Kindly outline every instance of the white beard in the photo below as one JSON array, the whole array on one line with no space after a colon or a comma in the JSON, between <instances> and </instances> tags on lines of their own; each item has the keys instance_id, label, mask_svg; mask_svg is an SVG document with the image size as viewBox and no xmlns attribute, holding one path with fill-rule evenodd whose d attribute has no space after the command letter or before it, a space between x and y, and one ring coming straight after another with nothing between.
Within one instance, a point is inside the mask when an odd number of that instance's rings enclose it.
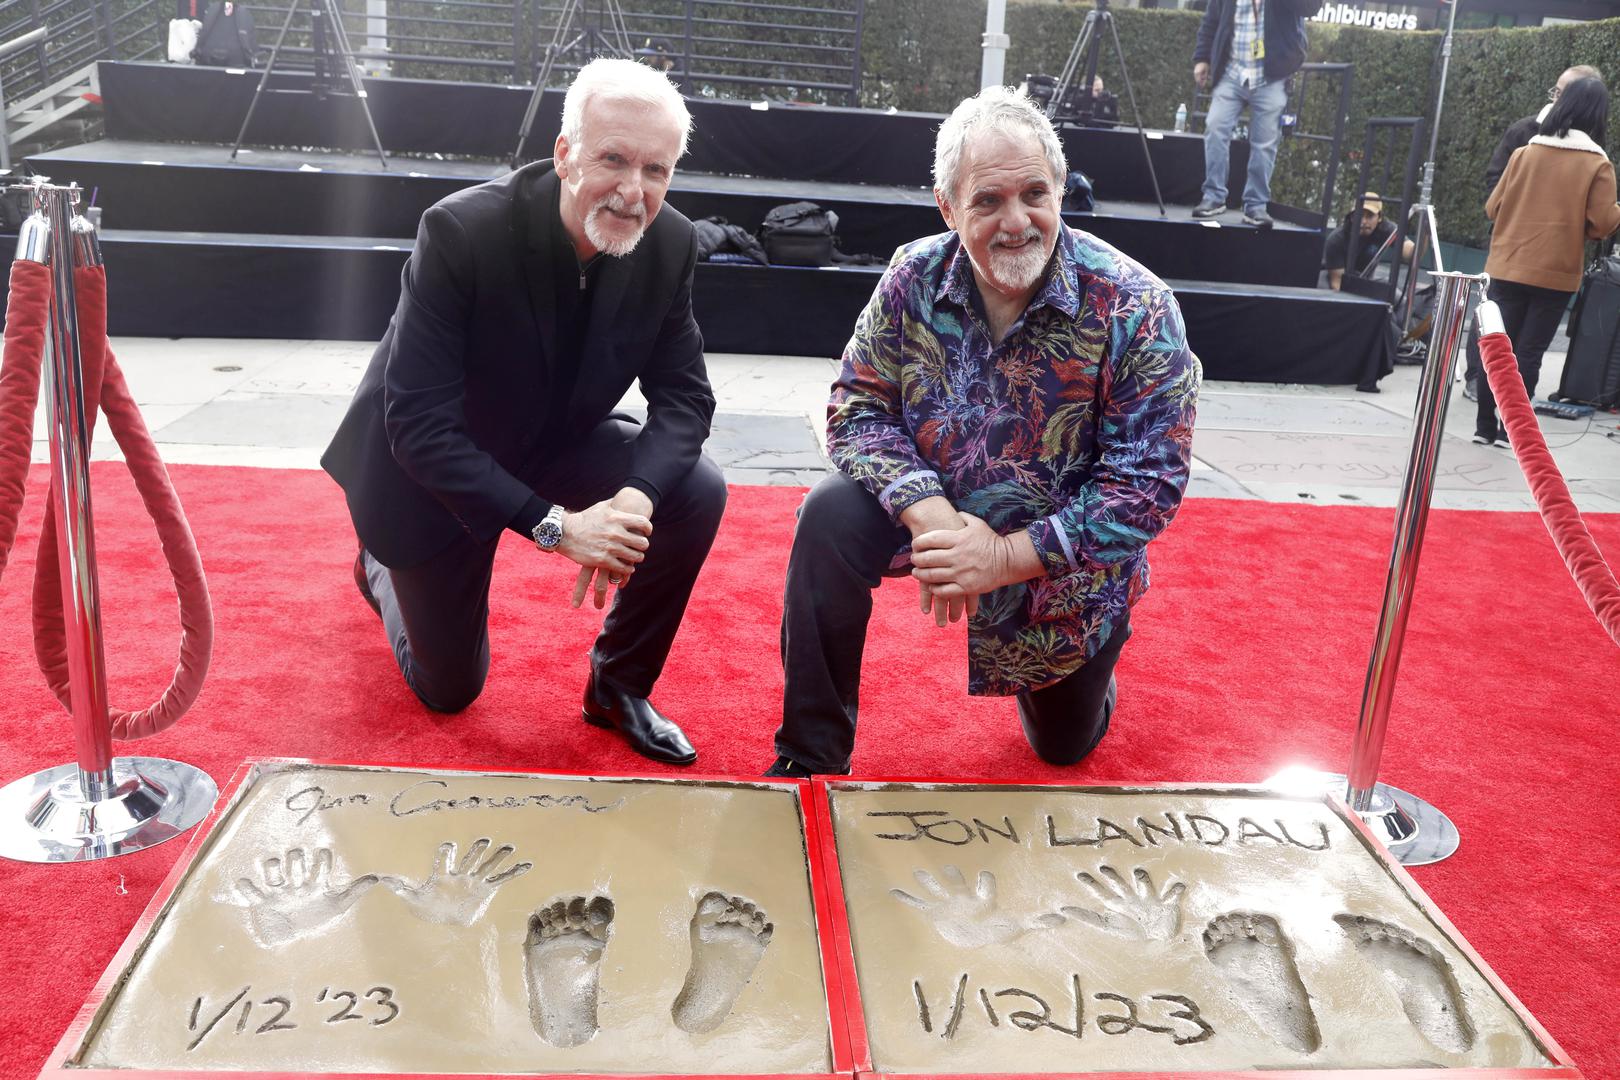
<instances>
[{"instance_id":1,"label":"white beard","mask_svg":"<svg viewBox=\"0 0 1620 1080\"><path fill-rule=\"evenodd\" d=\"M999 234L991 240L988 271L992 280L1010 292L1020 292L1034 286L1043 276L1050 254L1046 249L1040 231L1032 227L1025 233L1018 236ZM1024 239L1031 241L1018 249L1009 251L998 246Z\"/></svg>"},{"instance_id":2,"label":"white beard","mask_svg":"<svg viewBox=\"0 0 1620 1080\"><path fill-rule=\"evenodd\" d=\"M625 212L625 205L621 196L615 192L596 203L585 217L584 226L587 238L597 250L611 256L618 257L628 256L635 248L646 231L647 221L645 204L638 206L635 210L639 220L635 230L627 235L620 233L609 233L601 228L598 215L607 211Z\"/></svg>"}]
</instances>

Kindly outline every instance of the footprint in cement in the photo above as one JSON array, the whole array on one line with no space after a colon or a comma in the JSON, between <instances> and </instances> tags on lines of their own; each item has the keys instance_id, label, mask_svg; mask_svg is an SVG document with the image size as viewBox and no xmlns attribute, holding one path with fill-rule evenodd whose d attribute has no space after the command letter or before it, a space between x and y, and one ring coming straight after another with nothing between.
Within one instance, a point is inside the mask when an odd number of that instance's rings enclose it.
<instances>
[{"instance_id":1,"label":"footprint in cement","mask_svg":"<svg viewBox=\"0 0 1620 1080\"><path fill-rule=\"evenodd\" d=\"M1294 964L1292 946L1274 918L1260 913L1232 912L1214 918L1202 933L1205 952L1231 985L1235 1000L1268 1035L1283 1045L1303 1053L1313 1053L1321 1046L1321 1037L1306 989Z\"/></svg>"},{"instance_id":2,"label":"footprint in cement","mask_svg":"<svg viewBox=\"0 0 1620 1080\"><path fill-rule=\"evenodd\" d=\"M772 937L773 927L762 910L746 898L711 891L700 897L690 923L691 963L683 985L672 1006L674 1024L688 1033L701 1034L713 1031L725 1020L739 994L750 979Z\"/></svg>"},{"instance_id":3,"label":"footprint in cement","mask_svg":"<svg viewBox=\"0 0 1620 1080\"><path fill-rule=\"evenodd\" d=\"M1402 927L1366 917L1341 913L1334 920L1350 936L1358 952L1377 968L1395 993L1412 1025L1436 1047L1455 1053L1467 1052L1474 1045L1475 1031L1463 1006L1461 994L1448 963L1433 946Z\"/></svg>"},{"instance_id":4,"label":"footprint in cement","mask_svg":"<svg viewBox=\"0 0 1620 1080\"><path fill-rule=\"evenodd\" d=\"M524 946L525 968L531 1022L539 1037L555 1047L573 1047L589 1041L597 1032L598 971L614 917L614 905L607 896L559 898L531 914Z\"/></svg>"}]
</instances>

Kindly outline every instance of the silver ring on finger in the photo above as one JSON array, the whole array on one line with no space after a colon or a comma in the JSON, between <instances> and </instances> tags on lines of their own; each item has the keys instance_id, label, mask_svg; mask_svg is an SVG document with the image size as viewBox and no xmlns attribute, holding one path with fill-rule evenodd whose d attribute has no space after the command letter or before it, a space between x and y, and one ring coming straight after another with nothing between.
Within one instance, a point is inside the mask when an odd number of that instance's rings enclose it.
<instances>
[{"instance_id":1,"label":"silver ring on finger","mask_svg":"<svg viewBox=\"0 0 1620 1080\"><path fill-rule=\"evenodd\" d=\"M621 576L609 574L608 578L608 582L613 585L619 585L623 580Z\"/></svg>"}]
</instances>

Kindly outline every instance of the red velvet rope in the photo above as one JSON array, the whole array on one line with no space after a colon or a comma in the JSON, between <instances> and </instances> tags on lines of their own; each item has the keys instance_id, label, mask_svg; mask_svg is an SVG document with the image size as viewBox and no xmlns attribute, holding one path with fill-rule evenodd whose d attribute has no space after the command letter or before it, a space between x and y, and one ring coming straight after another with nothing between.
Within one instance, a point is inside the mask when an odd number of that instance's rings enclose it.
<instances>
[{"instance_id":1,"label":"red velvet rope","mask_svg":"<svg viewBox=\"0 0 1620 1080\"><path fill-rule=\"evenodd\" d=\"M104 410L111 430L124 455L142 502L154 521L178 597L182 632L178 662L170 685L153 705L136 712L109 710L113 736L123 741L144 737L170 727L188 710L202 687L211 654L213 628L211 606L200 558L177 495L106 341L106 283L103 269L97 267L74 270L87 428L93 430L98 409ZM3 366L0 370L0 573L13 546L30 456L34 408L37 402L51 281L47 266L21 260L13 263ZM33 591L35 652L39 665L58 700L71 709L54 512L47 511L41 532Z\"/></svg>"},{"instance_id":2,"label":"red velvet rope","mask_svg":"<svg viewBox=\"0 0 1620 1080\"><path fill-rule=\"evenodd\" d=\"M1620 645L1620 584L1590 534L1549 451L1533 411L1507 334L1499 332L1480 337L1480 350L1489 382L1513 449L1534 496L1544 522L1585 601L1613 641Z\"/></svg>"}]
</instances>

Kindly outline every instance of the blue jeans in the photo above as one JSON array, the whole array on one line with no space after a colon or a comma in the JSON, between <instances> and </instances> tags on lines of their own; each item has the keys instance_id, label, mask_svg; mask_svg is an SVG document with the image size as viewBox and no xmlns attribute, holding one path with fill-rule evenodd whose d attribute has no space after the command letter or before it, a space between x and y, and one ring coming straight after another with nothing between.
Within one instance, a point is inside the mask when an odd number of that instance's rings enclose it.
<instances>
[{"instance_id":1,"label":"blue jeans","mask_svg":"<svg viewBox=\"0 0 1620 1080\"><path fill-rule=\"evenodd\" d=\"M1229 70L1219 78L1206 117L1205 154L1206 176L1201 190L1204 203L1226 205L1230 139L1244 105L1252 112L1249 128L1250 151L1242 205L1246 213L1266 209L1270 200L1270 182L1280 140L1280 117L1287 100L1286 81L1269 82L1257 88L1241 86Z\"/></svg>"}]
</instances>

